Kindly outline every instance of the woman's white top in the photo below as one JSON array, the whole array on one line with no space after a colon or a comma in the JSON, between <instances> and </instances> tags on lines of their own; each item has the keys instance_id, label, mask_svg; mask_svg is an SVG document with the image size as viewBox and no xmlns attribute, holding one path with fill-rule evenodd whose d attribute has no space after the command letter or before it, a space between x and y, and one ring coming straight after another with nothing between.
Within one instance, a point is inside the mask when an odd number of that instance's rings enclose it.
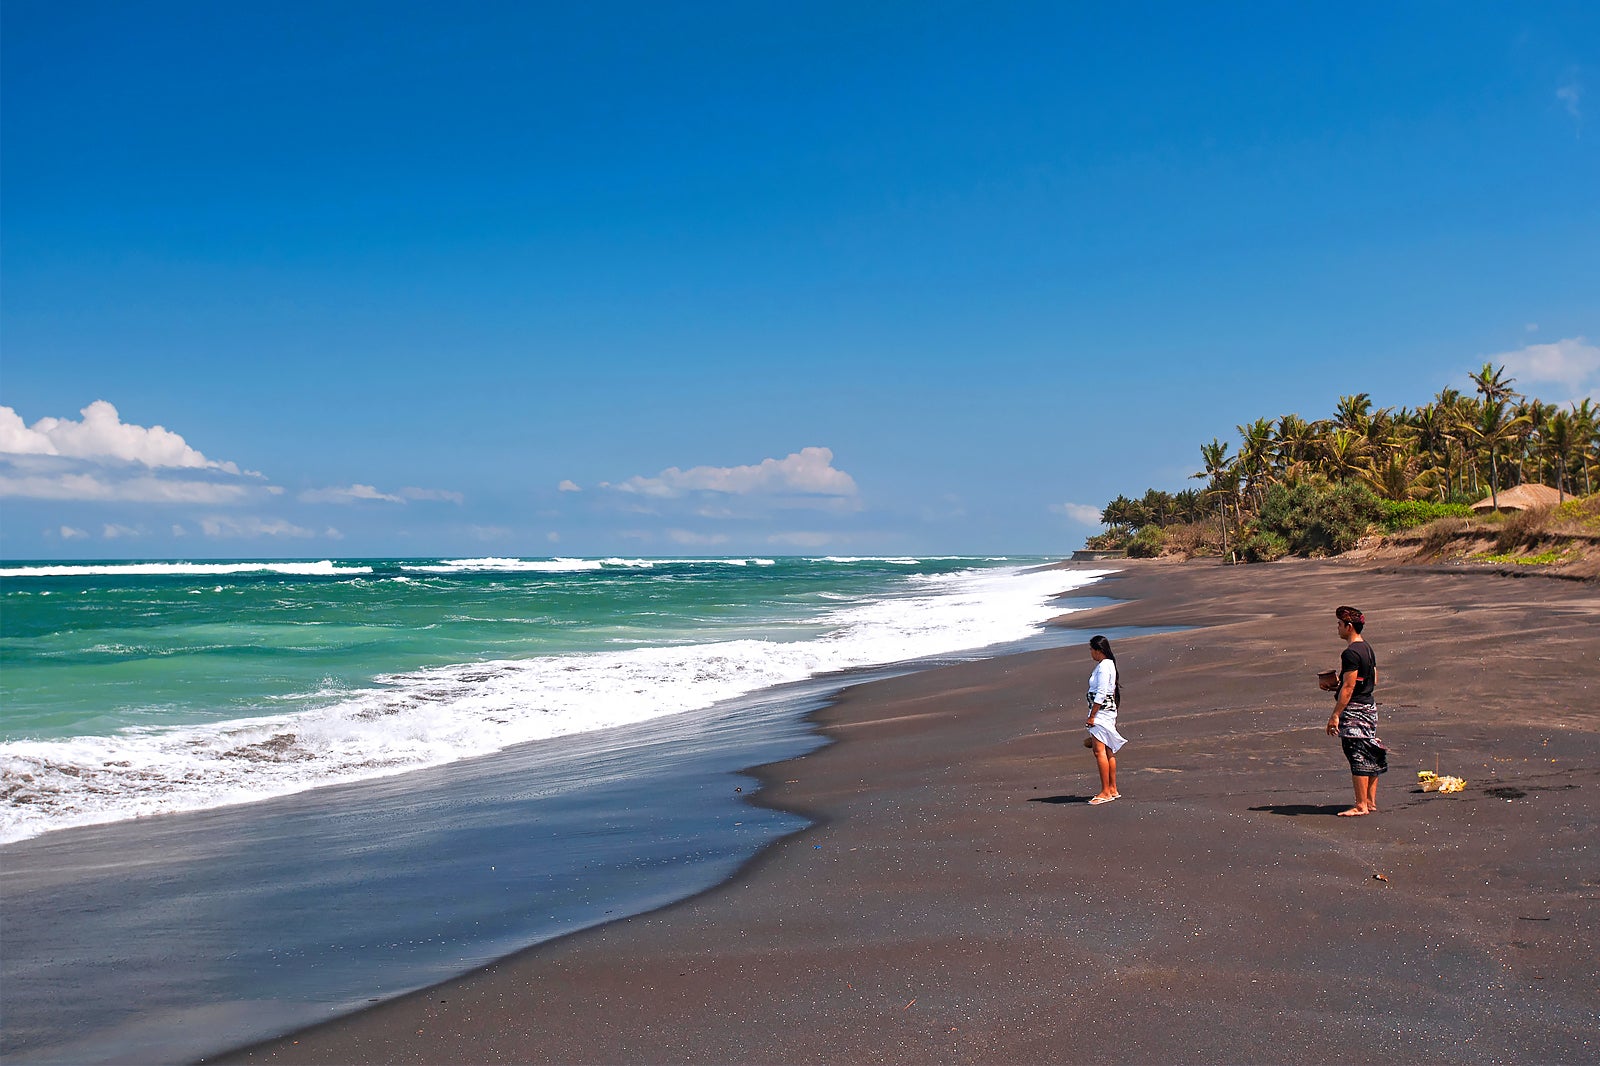
<instances>
[{"instance_id":1,"label":"woman's white top","mask_svg":"<svg viewBox=\"0 0 1600 1066\"><path fill-rule=\"evenodd\" d=\"M1089 681L1088 696L1096 723L1088 729L1091 736L1101 741L1114 753L1126 743L1126 739L1117 731L1117 710L1115 698L1117 675L1115 663L1107 658L1097 664Z\"/></svg>"},{"instance_id":2,"label":"woman's white top","mask_svg":"<svg viewBox=\"0 0 1600 1066\"><path fill-rule=\"evenodd\" d=\"M1089 680L1088 695L1091 702L1097 704L1113 703L1117 682L1117 674L1115 662L1106 658L1097 664Z\"/></svg>"}]
</instances>

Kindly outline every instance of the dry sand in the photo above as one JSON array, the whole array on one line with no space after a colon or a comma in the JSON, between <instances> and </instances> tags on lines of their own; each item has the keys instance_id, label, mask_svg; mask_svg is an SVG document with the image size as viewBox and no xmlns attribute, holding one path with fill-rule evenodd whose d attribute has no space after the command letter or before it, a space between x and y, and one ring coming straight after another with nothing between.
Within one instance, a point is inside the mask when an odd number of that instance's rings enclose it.
<instances>
[{"instance_id":1,"label":"dry sand","mask_svg":"<svg viewBox=\"0 0 1600 1066\"><path fill-rule=\"evenodd\" d=\"M1129 602L1071 618L1074 627L1183 624L1197 628L1116 643L1125 689L1119 802L1088 807L1098 781L1081 741L1087 649L1052 650L966 664L857 687L816 719L839 744L763 771L762 802L812 815L817 826L772 847L729 883L683 903L535 948L455 981L229 1057L254 1063L1597 1062L1600 1044L1600 586L1551 579L1364 569L1331 560L1238 567L1133 563L1096 589ZM1332 608L1345 601L1364 608L1380 665L1381 732L1393 751L1374 817L1338 818L1352 791L1337 741L1323 734L1331 697L1316 691L1314 673L1338 662ZM1421 794L1415 772L1438 767L1469 782L1459 795Z\"/></svg>"}]
</instances>

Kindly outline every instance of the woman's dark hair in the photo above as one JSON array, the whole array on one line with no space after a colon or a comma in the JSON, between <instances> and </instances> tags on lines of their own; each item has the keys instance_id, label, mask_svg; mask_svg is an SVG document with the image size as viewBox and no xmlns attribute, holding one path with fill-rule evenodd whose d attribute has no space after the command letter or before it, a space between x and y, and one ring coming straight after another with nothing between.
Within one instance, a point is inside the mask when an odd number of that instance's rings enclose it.
<instances>
[{"instance_id":1,"label":"woman's dark hair","mask_svg":"<svg viewBox=\"0 0 1600 1066\"><path fill-rule=\"evenodd\" d=\"M1100 653L1115 664L1116 658L1111 648L1109 641L1105 636L1096 634L1088 641L1091 649ZM1120 677L1120 669L1118 669L1114 692L1114 697L1120 708L1121 702Z\"/></svg>"}]
</instances>

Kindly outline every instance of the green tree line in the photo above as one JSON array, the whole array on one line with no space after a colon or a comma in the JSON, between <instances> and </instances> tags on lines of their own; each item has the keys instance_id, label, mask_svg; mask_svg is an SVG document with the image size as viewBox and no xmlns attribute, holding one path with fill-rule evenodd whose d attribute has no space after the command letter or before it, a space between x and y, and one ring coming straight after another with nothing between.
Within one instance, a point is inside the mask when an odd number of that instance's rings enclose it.
<instances>
[{"instance_id":1,"label":"green tree line","mask_svg":"<svg viewBox=\"0 0 1600 1066\"><path fill-rule=\"evenodd\" d=\"M1107 532L1090 540L1089 547L1127 548L1131 554L1157 554L1172 531L1185 527L1215 527L1223 553L1250 559L1347 550L1373 522L1410 523L1468 511L1468 506L1520 484L1538 482L1575 496L1590 496L1600 475L1600 410L1589 398L1561 407L1518 393L1504 368L1488 363L1471 377L1473 393L1446 387L1421 408L1376 408L1366 392L1340 397L1331 418L1307 421L1294 413L1237 426L1238 441L1214 440L1200 447L1202 469L1191 476L1205 487L1173 493L1151 488L1139 499L1119 495L1102 510Z\"/></svg>"}]
</instances>

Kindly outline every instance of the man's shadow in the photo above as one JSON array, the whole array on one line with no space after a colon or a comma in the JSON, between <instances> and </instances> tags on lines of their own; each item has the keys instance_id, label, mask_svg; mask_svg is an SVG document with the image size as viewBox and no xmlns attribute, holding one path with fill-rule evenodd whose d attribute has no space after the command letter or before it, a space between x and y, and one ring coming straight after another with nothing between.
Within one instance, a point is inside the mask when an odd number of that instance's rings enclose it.
<instances>
[{"instance_id":1,"label":"man's shadow","mask_svg":"<svg viewBox=\"0 0 1600 1066\"><path fill-rule=\"evenodd\" d=\"M1087 795L1059 795L1046 797L1031 797L1028 802L1056 804L1087 804L1091 797Z\"/></svg>"},{"instance_id":2,"label":"man's shadow","mask_svg":"<svg viewBox=\"0 0 1600 1066\"><path fill-rule=\"evenodd\" d=\"M1316 815L1336 816L1343 810L1349 809L1349 803L1341 804L1285 804L1250 807L1250 811L1264 812L1287 816Z\"/></svg>"}]
</instances>

